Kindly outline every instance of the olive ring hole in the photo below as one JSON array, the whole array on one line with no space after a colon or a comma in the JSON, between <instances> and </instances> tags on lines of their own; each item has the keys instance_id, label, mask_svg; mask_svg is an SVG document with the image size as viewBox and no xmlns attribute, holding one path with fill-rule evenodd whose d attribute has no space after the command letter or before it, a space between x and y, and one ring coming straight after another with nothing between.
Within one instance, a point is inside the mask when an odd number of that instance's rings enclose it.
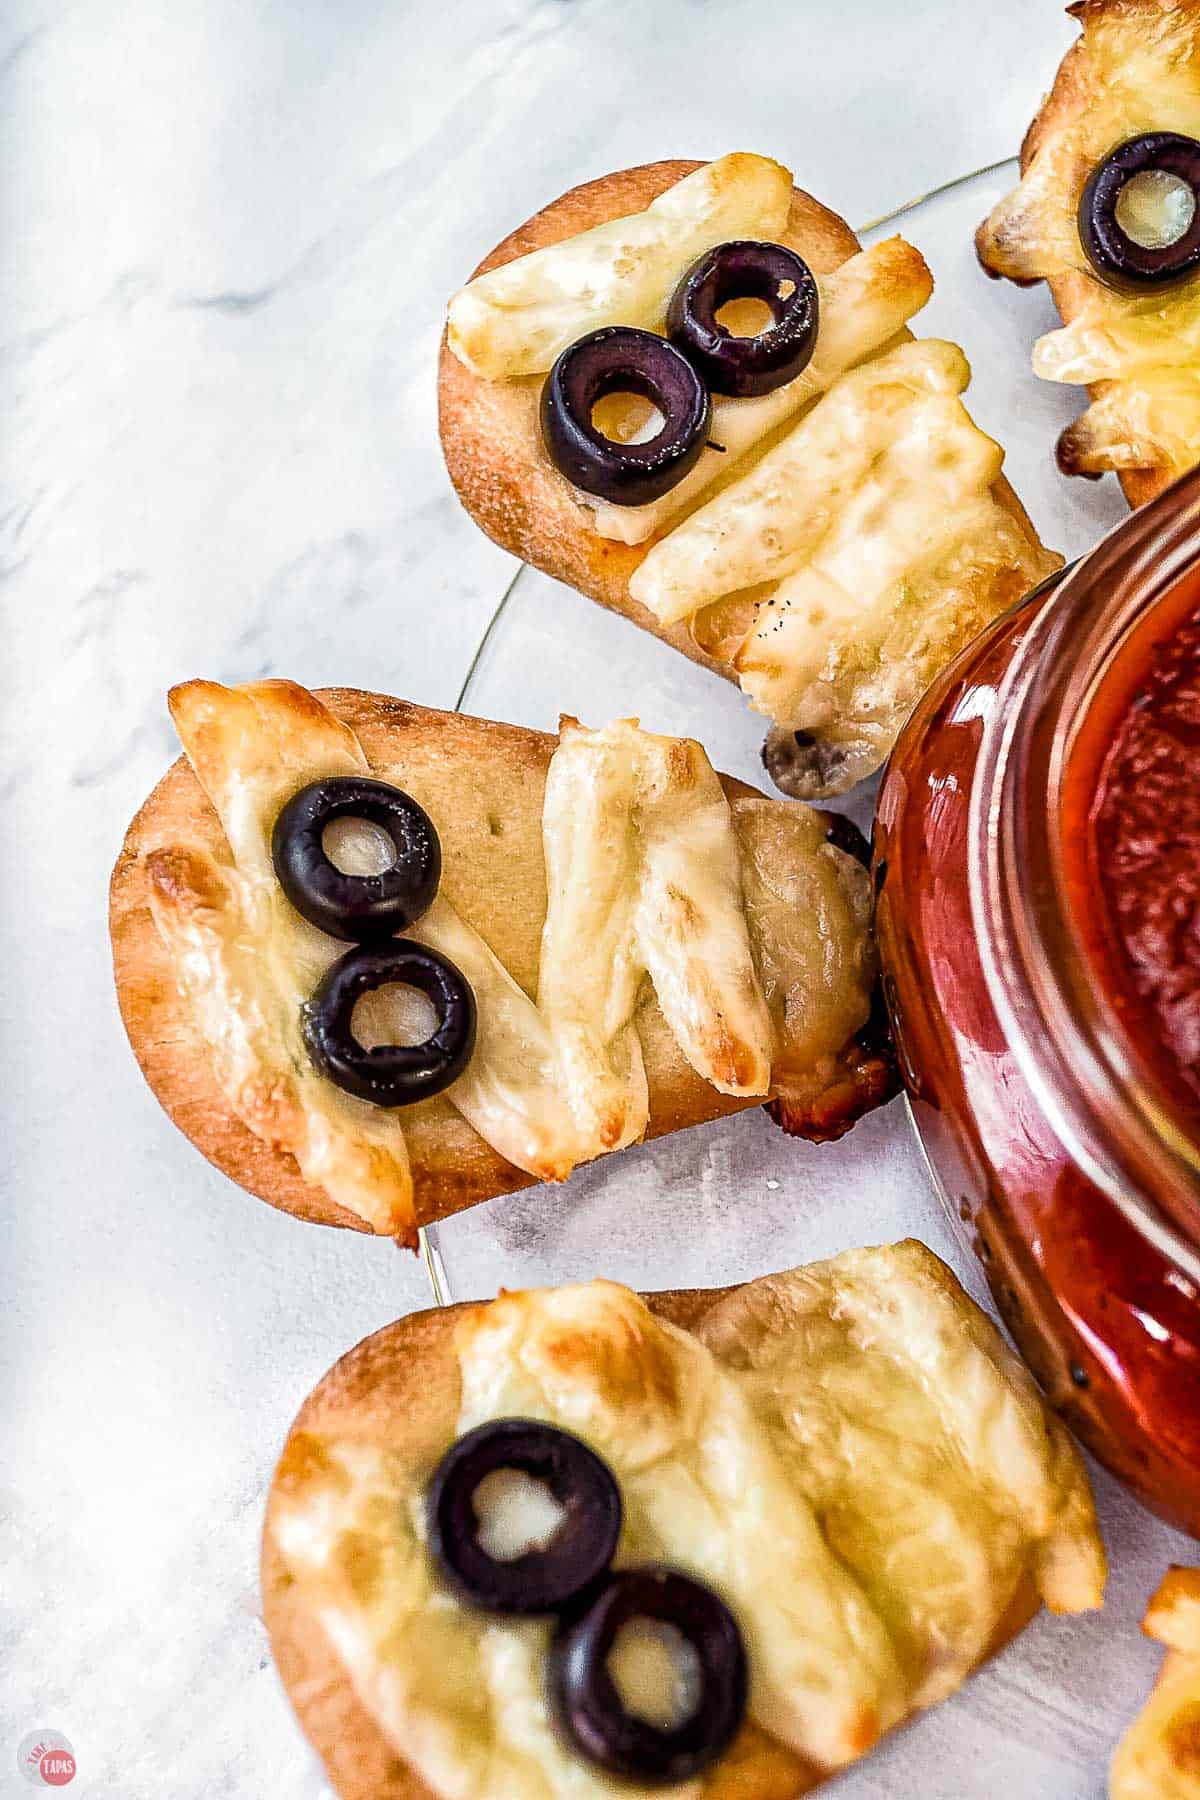
<instances>
[{"instance_id":1,"label":"olive ring hole","mask_svg":"<svg viewBox=\"0 0 1200 1800\"><path fill-rule=\"evenodd\" d=\"M624 1712L661 1732L677 1730L696 1716L703 1698L702 1667L696 1647L675 1624L634 1614L617 1631L605 1665Z\"/></svg>"},{"instance_id":2,"label":"olive ring hole","mask_svg":"<svg viewBox=\"0 0 1200 1800\"><path fill-rule=\"evenodd\" d=\"M370 877L384 874L396 866L401 854L395 840L385 827L369 819L348 815L331 819L321 832L321 847L325 855L339 873L354 877Z\"/></svg>"},{"instance_id":3,"label":"olive ring hole","mask_svg":"<svg viewBox=\"0 0 1200 1800\"><path fill-rule=\"evenodd\" d=\"M366 1051L393 1046L418 1046L428 1044L438 1029L439 1013L432 999L420 989L406 984L391 982L367 991L355 1001L351 1014L349 1028L354 1040Z\"/></svg>"},{"instance_id":4,"label":"olive ring hole","mask_svg":"<svg viewBox=\"0 0 1200 1800\"><path fill-rule=\"evenodd\" d=\"M614 390L599 397L593 405L591 412L591 426L603 437L615 444L645 444L653 441L666 429L666 416L653 398L626 388Z\"/></svg>"},{"instance_id":5,"label":"olive ring hole","mask_svg":"<svg viewBox=\"0 0 1200 1800\"><path fill-rule=\"evenodd\" d=\"M471 1504L475 1522L475 1540L486 1555L496 1562L509 1563L530 1553L547 1551L563 1530L567 1517L567 1508L548 1483L518 1467L508 1466L490 1470L472 1491Z\"/></svg>"},{"instance_id":6,"label":"olive ring hole","mask_svg":"<svg viewBox=\"0 0 1200 1800\"><path fill-rule=\"evenodd\" d=\"M714 309L714 318L717 325L731 337L745 339L757 338L778 325L782 307L773 306L769 300L751 295L729 297Z\"/></svg>"},{"instance_id":7,"label":"olive ring hole","mask_svg":"<svg viewBox=\"0 0 1200 1800\"><path fill-rule=\"evenodd\" d=\"M587 1445L571 1434L535 1420L501 1419L474 1428L454 1443L435 1470L426 1495L427 1536L432 1556L457 1595L486 1611L530 1616L560 1611L594 1586L608 1568L617 1548L623 1515L620 1491L611 1470Z\"/></svg>"},{"instance_id":8,"label":"olive ring hole","mask_svg":"<svg viewBox=\"0 0 1200 1800\"><path fill-rule=\"evenodd\" d=\"M302 1036L314 1065L337 1086L360 1099L385 1108L411 1104L444 1091L464 1072L474 1050L477 1007L472 989L454 963L429 947L399 937L381 946L356 946L331 966L301 1014Z\"/></svg>"},{"instance_id":9,"label":"olive ring hole","mask_svg":"<svg viewBox=\"0 0 1200 1800\"><path fill-rule=\"evenodd\" d=\"M1151 250L1167 249L1179 243L1191 228L1196 215L1197 201L1195 188L1181 177L1165 169L1145 169L1130 177L1119 190L1115 204L1115 216L1117 224L1126 237L1142 249Z\"/></svg>"}]
</instances>

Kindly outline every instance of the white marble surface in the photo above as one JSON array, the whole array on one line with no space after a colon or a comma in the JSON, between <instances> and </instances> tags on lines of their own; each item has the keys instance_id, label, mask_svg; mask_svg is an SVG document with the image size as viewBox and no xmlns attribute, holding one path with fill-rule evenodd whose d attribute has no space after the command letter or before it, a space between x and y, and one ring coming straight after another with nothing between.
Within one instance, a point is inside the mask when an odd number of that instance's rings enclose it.
<instances>
[{"instance_id":1,"label":"white marble surface","mask_svg":"<svg viewBox=\"0 0 1200 1800\"><path fill-rule=\"evenodd\" d=\"M173 752L163 689L188 674L357 682L448 705L513 566L458 513L436 453L431 377L441 304L479 252L510 224L576 179L643 158L753 146L783 156L814 190L859 222L953 174L1007 153L1071 32L1049 0L770 4L769 0L455 0L441 7L362 0L5 0L0 9L0 153L6 222L0 288L5 654L0 663L0 773L12 852L5 891L3 1313L0 1792L18 1792L16 1744L39 1726L65 1731L80 1760L75 1793L106 1800L219 1795L313 1800L325 1786L280 1694L257 1613L256 1548L264 1488L289 1417L335 1355L427 1295L420 1266L387 1245L301 1226L254 1204L207 1167L160 1114L129 1057L113 1005L104 926L105 881L127 819ZM1170 1544L1105 1483L1106 1523L1132 1550L1113 1615L1059 1632L1043 1624L963 1695L845 1783L846 1794L1001 1795L1018 1769L1028 1792L1099 1800L1110 1723L1062 1683L1063 1644L1098 1685L1142 1685L1154 1661L1131 1624ZM879 1217L944 1241L933 1200L911 1172L883 1173L901 1138L895 1114L865 1126L846 1169L882 1186ZM749 1119L682 1156L670 1179L694 1185L709 1229L722 1184L738 1181ZM1005 1714L1035 1699L1039 1722L1014 1745ZM831 1224L809 1211L818 1249Z\"/></svg>"}]
</instances>

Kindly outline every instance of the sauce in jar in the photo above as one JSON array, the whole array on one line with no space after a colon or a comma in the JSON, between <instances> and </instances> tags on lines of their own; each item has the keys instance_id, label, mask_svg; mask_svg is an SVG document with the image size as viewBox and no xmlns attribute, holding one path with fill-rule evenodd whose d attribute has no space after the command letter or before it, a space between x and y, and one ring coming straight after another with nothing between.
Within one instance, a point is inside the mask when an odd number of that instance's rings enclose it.
<instances>
[{"instance_id":1,"label":"sauce in jar","mask_svg":"<svg viewBox=\"0 0 1200 1800\"><path fill-rule=\"evenodd\" d=\"M1156 1510L1200 1536L1200 1094L1195 1063L1200 939L1200 470L1129 519L1056 588L1035 594L990 628L937 680L908 721L885 772L876 819L877 925L888 1005L914 1122L945 1204L979 1258L1002 1316L1050 1399L1089 1448Z\"/></svg>"},{"instance_id":2,"label":"sauce in jar","mask_svg":"<svg viewBox=\"0 0 1200 1800\"><path fill-rule=\"evenodd\" d=\"M1072 899L1098 980L1131 1047L1200 1142L1200 584L1189 580L1159 604L1119 650L1080 728L1066 771L1063 809L1065 862Z\"/></svg>"}]
</instances>

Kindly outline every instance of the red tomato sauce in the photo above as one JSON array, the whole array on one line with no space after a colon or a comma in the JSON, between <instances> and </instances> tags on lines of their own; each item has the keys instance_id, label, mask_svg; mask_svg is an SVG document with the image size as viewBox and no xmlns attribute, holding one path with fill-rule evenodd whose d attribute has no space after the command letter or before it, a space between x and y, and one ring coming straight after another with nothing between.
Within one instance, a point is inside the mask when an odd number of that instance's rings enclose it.
<instances>
[{"instance_id":1,"label":"red tomato sauce","mask_svg":"<svg viewBox=\"0 0 1200 1800\"><path fill-rule=\"evenodd\" d=\"M1068 883L1098 980L1136 1057L1200 1141L1200 585L1193 579L1159 602L1118 653L1100 685L1072 749L1063 789L1064 849Z\"/></svg>"}]
</instances>

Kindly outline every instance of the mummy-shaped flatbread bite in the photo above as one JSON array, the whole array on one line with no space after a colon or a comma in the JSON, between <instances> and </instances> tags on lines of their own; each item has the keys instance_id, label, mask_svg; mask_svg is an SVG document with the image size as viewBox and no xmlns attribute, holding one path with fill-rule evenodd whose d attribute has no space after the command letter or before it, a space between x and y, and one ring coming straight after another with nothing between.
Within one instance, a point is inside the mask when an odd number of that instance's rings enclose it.
<instances>
[{"instance_id":1,"label":"mummy-shaped flatbread bite","mask_svg":"<svg viewBox=\"0 0 1200 1800\"><path fill-rule=\"evenodd\" d=\"M865 842L847 821L762 795L714 772L698 743L650 734L628 719L594 731L564 719L558 738L346 690L317 695L284 680L231 688L196 680L172 691L170 706L185 752L134 820L113 877L111 923L119 1001L133 1048L158 1099L209 1159L252 1192L299 1216L413 1240L417 1225L534 1181L563 1181L578 1164L641 1139L761 1102L788 1131L831 1138L891 1091L891 1068L872 1007L875 974Z\"/></svg>"},{"instance_id":2,"label":"mummy-shaped flatbread bite","mask_svg":"<svg viewBox=\"0 0 1200 1800\"><path fill-rule=\"evenodd\" d=\"M690 1800L791 1800L862 1756L902 1718L945 1699L1044 1604L1062 1614L1100 1606L1106 1568L1082 1459L1025 1370L946 1268L920 1243L861 1250L729 1290L638 1296L605 1280L411 1316L367 1339L321 1382L294 1423L272 1486L264 1534L263 1609L283 1682L342 1800L575 1800L670 1789Z\"/></svg>"},{"instance_id":3,"label":"mummy-shaped flatbread bite","mask_svg":"<svg viewBox=\"0 0 1200 1800\"><path fill-rule=\"evenodd\" d=\"M1046 279L1065 324L1034 345L1033 370L1048 380L1087 385L1093 402L1061 435L1056 453L1064 473L1094 476L1116 470L1131 505L1144 503L1200 459L1200 5L1192 0L1085 0L1068 9L1080 22L1081 36L1068 54L1021 147L1021 182L980 227L976 248L987 271L1024 283Z\"/></svg>"},{"instance_id":4,"label":"mummy-shaped flatbread bite","mask_svg":"<svg viewBox=\"0 0 1200 1800\"><path fill-rule=\"evenodd\" d=\"M440 367L440 431L451 479L472 517L504 547L636 622L739 686L772 725L766 766L785 791L809 799L844 790L879 765L928 680L985 624L1056 567L1002 476L1002 450L972 423L961 398L970 370L956 345L910 339L906 324L931 296L932 280L920 253L897 237L863 250L842 220L792 185L790 172L765 157L735 153L708 164L663 161L577 187L507 237L450 305Z\"/></svg>"}]
</instances>

